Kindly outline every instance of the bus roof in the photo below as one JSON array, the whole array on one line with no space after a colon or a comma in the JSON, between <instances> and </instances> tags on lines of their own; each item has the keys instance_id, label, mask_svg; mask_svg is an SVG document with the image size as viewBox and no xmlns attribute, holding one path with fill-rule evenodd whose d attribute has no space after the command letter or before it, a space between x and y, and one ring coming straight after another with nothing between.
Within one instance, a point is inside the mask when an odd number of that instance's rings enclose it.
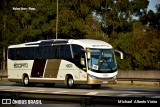
<instances>
[{"instance_id":1,"label":"bus roof","mask_svg":"<svg viewBox=\"0 0 160 107\"><path fill-rule=\"evenodd\" d=\"M74 40L73 39L72 44L79 44L85 48L108 48L109 49L113 47L108 43L101 40L87 39L76 39L78 40Z\"/></svg>"},{"instance_id":2,"label":"bus roof","mask_svg":"<svg viewBox=\"0 0 160 107\"><path fill-rule=\"evenodd\" d=\"M49 45L53 45L60 44L58 45L63 44L76 44L80 45L85 48L104 48L111 49L112 47L110 44L101 40L87 39L52 39L48 40L41 40L33 42L24 43L15 45L10 45L8 48L28 47L33 47L42 46Z\"/></svg>"}]
</instances>

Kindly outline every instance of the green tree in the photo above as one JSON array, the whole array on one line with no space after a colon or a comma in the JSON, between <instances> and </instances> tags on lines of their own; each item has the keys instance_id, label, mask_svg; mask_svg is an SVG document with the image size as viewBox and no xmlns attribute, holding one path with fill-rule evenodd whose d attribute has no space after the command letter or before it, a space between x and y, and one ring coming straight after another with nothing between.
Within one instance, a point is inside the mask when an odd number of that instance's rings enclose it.
<instances>
[{"instance_id":1,"label":"green tree","mask_svg":"<svg viewBox=\"0 0 160 107\"><path fill-rule=\"evenodd\" d=\"M149 26L154 28L155 29L160 30L160 4L156 5L157 10L155 14L152 10L150 10L145 14L140 17L140 21L144 24L142 25L149 25Z\"/></svg>"},{"instance_id":2,"label":"green tree","mask_svg":"<svg viewBox=\"0 0 160 107\"><path fill-rule=\"evenodd\" d=\"M157 12L155 13L152 11L147 11L147 7L150 2L147 0L59 0L59 7L58 14L59 12L58 31L58 38L74 38L78 39L83 38L100 39L110 43L114 48L119 50L124 53L124 60L117 59L119 68L127 70L130 69L160 69L160 49L159 47L160 41L159 37L160 33L159 31L160 27L160 5L157 5ZM56 28L57 4L56 0L1 0L0 3L0 62L3 58L3 48L4 46L7 52L8 45L15 44L40 40L41 39L56 39ZM139 19L132 19L136 16ZM17 7L20 10L16 10Z\"/></svg>"},{"instance_id":3,"label":"green tree","mask_svg":"<svg viewBox=\"0 0 160 107\"><path fill-rule=\"evenodd\" d=\"M116 39L110 39L110 43L113 44L114 48L115 48L122 51L124 54L124 60L122 60L118 59L118 65L120 69L128 70L129 69L138 70L136 69L143 70L156 69L160 69L159 63L160 61L160 55L159 57L160 50L158 47L158 46L160 42L159 36L160 32L157 30L143 25L140 21L136 21L132 23L133 28L132 32L115 34L110 36L112 36Z\"/></svg>"},{"instance_id":4,"label":"green tree","mask_svg":"<svg viewBox=\"0 0 160 107\"><path fill-rule=\"evenodd\" d=\"M148 4L149 4L148 0L102 0L102 1L100 5L99 9L96 10L96 12L100 14L102 18L102 28L105 33L110 36L111 34L115 32L117 33L121 32L125 32L132 31L132 26L131 22L133 21L133 17L135 16L140 17L147 9Z\"/></svg>"}]
</instances>

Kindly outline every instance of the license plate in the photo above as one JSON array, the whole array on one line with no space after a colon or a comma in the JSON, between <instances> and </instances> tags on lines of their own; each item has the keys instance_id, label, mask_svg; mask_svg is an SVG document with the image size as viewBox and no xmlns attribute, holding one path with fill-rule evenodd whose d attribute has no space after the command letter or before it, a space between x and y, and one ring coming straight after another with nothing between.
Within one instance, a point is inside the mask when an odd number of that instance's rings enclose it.
<instances>
[{"instance_id":1,"label":"license plate","mask_svg":"<svg viewBox=\"0 0 160 107\"><path fill-rule=\"evenodd\" d=\"M108 81L103 81L103 83L108 83Z\"/></svg>"}]
</instances>

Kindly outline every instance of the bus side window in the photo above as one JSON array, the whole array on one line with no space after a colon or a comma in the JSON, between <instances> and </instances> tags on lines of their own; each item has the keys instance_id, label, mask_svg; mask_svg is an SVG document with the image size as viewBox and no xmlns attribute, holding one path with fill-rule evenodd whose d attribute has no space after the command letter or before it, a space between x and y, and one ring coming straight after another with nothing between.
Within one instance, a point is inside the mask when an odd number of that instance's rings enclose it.
<instances>
[{"instance_id":1,"label":"bus side window","mask_svg":"<svg viewBox=\"0 0 160 107\"><path fill-rule=\"evenodd\" d=\"M38 59L42 59L43 57L42 58L43 54L43 47L36 47L35 50L35 58Z\"/></svg>"},{"instance_id":2,"label":"bus side window","mask_svg":"<svg viewBox=\"0 0 160 107\"><path fill-rule=\"evenodd\" d=\"M73 43L72 47L73 55L75 60L75 56L77 59L77 55L80 54L81 50L82 47L78 45L74 45Z\"/></svg>"},{"instance_id":3,"label":"bus side window","mask_svg":"<svg viewBox=\"0 0 160 107\"><path fill-rule=\"evenodd\" d=\"M81 50L84 48L78 45L72 45L73 54L75 63L80 66L83 67L85 67L86 66L85 61L85 52Z\"/></svg>"},{"instance_id":4,"label":"bus side window","mask_svg":"<svg viewBox=\"0 0 160 107\"><path fill-rule=\"evenodd\" d=\"M15 60L16 58L16 50L12 48L11 47L8 51L9 55L8 53L8 58L12 60Z\"/></svg>"},{"instance_id":5,"label":"bus side window","mask_svg":"<svg viewBox=\"0 0 160 107\"><path fill-rule=\"evenodd\" d=\"M22 52L21 51L23 50L19 49L21 48L17 49L16 58L16 60L21 60L22 58L22 54L21 56Z\"/></svg>"},{"instance_id":6,"label":"bus side window","mask_svg":"<svg viewBox=\"0 0 160 107\"><path fill-rule=\"evenodd\" d=\"M15 48L13 49L12 49L10 54L14 54L12 55L11 56L12 60L23 60L25 56L23 50L23 48Z\"/></svg>"},{"instance_id":7,"label":"bus side window","mask_svg":"<svg viewBox=\"0 0 160 107\"><path fill-rule=\"evenodd\" d=\"M52 58L55 59L59 59L59 54L60 54L59 50L59 46L52 46Z\"/></svg>"},{"instance_id":8,"label":"bus side window","mask_svg":"<svg viewBox=\"0 0 160 107\"><path fill-rule=\"evenodd\" d=\"M52 49L51 54L51 58L54 59L55 57L55 47L53 45L52 47L51 51Z\"/></svg>"},{"instance_id":9,"label":"bus side window","mask_svg":"<svg viewBox=\"0 0 160 107\"><path fill-rule=\"evenodd\" d=\"M60 48L60 58L65 59L71 59L72 58L71 54L70 47L69 45L61 45Z\"/></svg>"},{"instance_id":10,"label":"bus side window","mask_svg":"<svg viewBox=\"0 0 160 107\"><path fill-rule=\"evenodd\" d=\"M28 60L33 60L34 58L34 47L26 47L24 53L25 51L25 59Z\"/></svg>"},{"instance_id":11,"label":"bus side window","mask_svg":"<svg viewBox=\"0 0 160 107\"><path fill-rule=\"evenodd\" d=\"M44 50L43 57L45 59L51 59L51 53L52 49L51 51L51 46L44 46Z\"/></svg>"}]
</instances>

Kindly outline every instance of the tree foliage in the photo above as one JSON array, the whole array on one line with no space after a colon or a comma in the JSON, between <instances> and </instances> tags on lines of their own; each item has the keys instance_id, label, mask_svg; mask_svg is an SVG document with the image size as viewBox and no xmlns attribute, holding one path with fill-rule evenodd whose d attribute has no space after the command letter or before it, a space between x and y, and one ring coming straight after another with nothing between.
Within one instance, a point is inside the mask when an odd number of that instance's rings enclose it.
<instances>
[{"instance_id":1,"label":"tree foliage","mask_svg":"<svg viewBox=\"0 0 160 107\"><path fill-rule=\"evenodd\" d=\"M148 0L58 0L58 38L68 38L79 39L84 38L99 39L111 43L115 49L117 49L123 52L125 57L124 60L120 60L117 56L117 58L119 69L126 69L124 70L133 69L160 69L160 49L159 47L160 41L159 37L160 33L160 4L156 6L157 10L155 14L152 10L147 11L147 9L149 2ZM2 55L3 53L2 48L5 47L7 52L7 47L12 44L16 44L21 43L35 41L42 39L56 39L56 28L57 6L57 0L0 0L0 50L0 61L2 61ZM133 17L138 17L137 21Z\"/></svg>"}]
</instances>

